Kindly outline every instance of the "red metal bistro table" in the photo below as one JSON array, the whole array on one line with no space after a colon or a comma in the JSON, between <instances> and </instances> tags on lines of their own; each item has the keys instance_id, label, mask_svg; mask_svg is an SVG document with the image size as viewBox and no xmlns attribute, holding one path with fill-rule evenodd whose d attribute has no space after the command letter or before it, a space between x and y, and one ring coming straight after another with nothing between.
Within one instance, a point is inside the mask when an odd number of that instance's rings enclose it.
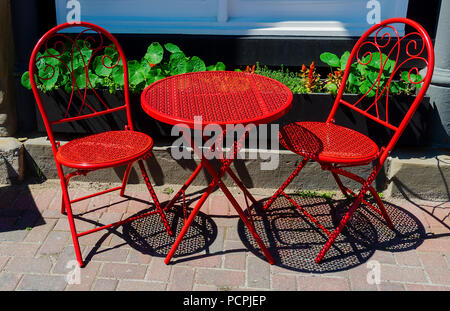
<instances>
[{"instance_id":1,"label":"red metal bistro table","mask_svg":"<svg viewBox=\"0 0 450 311\"><path fill-rule=\"evenodd\" d=\"M209 71L189 73L168 77L152 84L145 89L141 96L142 107L147 114L164 123L198 129L197 118L201 117L201 127L214 124L221 126L224 132L227 125L236 125L241 124L245 126L268 123L281 117L290 109L292 102L292 92L283 84L275 80L255 74L241 72L223 71ZM230 168L234 156L221 159L222 167L216 171L192 138L188 137L192 147L201 160L191 176L164 209L170 208L182 195L203 168L207 170L211 176L212 180L186 220L164 262L168 264L198 212L207 198L218 185L238 213L242 220L249 230L269 262L273 264L274 260L258 235L251 220L251 212L248 218L238 203L221 179L226 173L230 176L248 199L254 203L257 202ZM232 149L235 153L245 135L237 139Z\"/></svg>"}]
</instances>

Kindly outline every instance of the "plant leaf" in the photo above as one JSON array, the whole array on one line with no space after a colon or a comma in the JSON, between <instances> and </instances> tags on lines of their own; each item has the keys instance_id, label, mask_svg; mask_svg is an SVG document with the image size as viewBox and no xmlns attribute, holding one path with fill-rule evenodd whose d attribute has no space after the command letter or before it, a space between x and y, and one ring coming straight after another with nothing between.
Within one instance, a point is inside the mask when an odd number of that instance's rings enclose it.
<instances>
[{"instance_id":1,"label":"plant leaf","mask_svg":"<svg viewBox=\"0 0 450 311\"><path fill-rule=\"evenodd\" d=\"M350 54L350 52L349 51L345 51L341 57L340 60L340 68L341 70L345 70L345 68L347 64Z\"/></svg>"},{"instance_id":2,"label":"plant leaf","mask_svg":"<svg viewBox=\"0 0 450 311\"><path fill-rule=\"evenodd\" d=\"M394 70L395 62L387 57L387 55L383 53L381 53L381 59L380 56L380 52L376 52L372 54L372 58L370 62L367 66L378 71L380 70L381 66L384 66L383 71L390 73ZM370 58L370 55L367 55L364 60L364 63L368 62Z\"/></svg>"},{"instance_id":3,"label":"plant leaf","mask_svg":"<svg viewBox=\"0 0 450 311\"><path fill-rule=\"evenodd\" d=\"M180 52L177 52L170 55L169 65L170 75L174 75L186 73L188 68L187 62L184 53Z\"/></svg>"},{"instance_id":4,"label":"plant leaf","mask_svg":"<svg viewBox=\"0 0 450 311\"><path fill-rule=\"evenodd\" d=\"M222 62L217 62L215 66L216 70L219 71L225 71L226 69L226 67L224 63Z\"/></svg>"},{"instance_id":5,"label":"plant leaf","mask_svg":"<svg viewBox=\"0 0 450 311\"><path fill-rule=\"evenodd\" d=\"M217 62L215 65L211 65L206 67L206 70L209 71L222 71L226 70L226 68L225 64L221 62ZM236 69L235 71L241 71L237 69Z\"/></svg>"},{"instance_id":6,"label":"plant leaf","mask_svg":"<svg viewBox=\"0 0 450 311\"><path fill-rule=\"evenodd\" d=\"M123 66L120 64L113 69L111 74L115 84L123 88L124 86L124 75Z\"/></svg>"},{"instance_id":7,"label":"plant leaf","mask_svg":"<svg viewBox=\"0 0 450 311\"><path fill-rule=\"evenodd\" d=\"M392 81L390 85L390 86L389 90L391 94L397 94L399 93L401 88L400 89L400 84L398 82L394 81Z\"/></svg>"},{"instance_id":8,"label":"plant leaf","mask_svg":"<svg viewBox=\"0 0 450 311\"><path fill-rule=\"evenodd\" d=\"M156 70L155 82L162 79L166 77L162 72L163 71L159 68L157 69Z\"/></svg>"},{"instance_id":9,"label":"plant leaf","mask_svg":"<svg viewBox=\"0 0 450 311\"><path fill-rule=\"evenodd\" d=\"M361 85L362 82L360 80L355 74L351 73L350 73L348 77L348 79L347 79L350 84L350 85L354 85L358 86Z\"/></svg>"},{"instance_id":10,"label":"plant leaf","mask_svg":"<svg viewBox=\"0 0 450 311\"><path fill-rule=\"evenodd\" d=\"M194 56L189 60L188 65L188 71L191 72L205 71L206 70L206 66L204 62L199 57L195 56Z\"/></svg>"},{"instance_id":11,"label":"plant leaf","mask_svg":"<svg viewBox=\"0 0 450 311\"><path fill-rule=\"evenodd\" d=\"M369 91L369 90L372 86L372 85L369 81L365 80L359 88L361 94L367 94L365 93L369 92L367 95L369 97L373 97L375 94L375 92L373 88Z\"/></svg>"},{"instance_id":12,"label":"plant leaf","mask_svg":"<svg viewBox=\"0 0 450 311\"><path fill-rule=\"evenodd\" d=\"M418 82L422 81L422 76L418 74L410 74L410 75L412 82L416 83L420 83Z\"/></svg>"},{"instance_id":13,"label":"plant leaf","mask_svg":"<svg viewBox=\"0 0 450 311\"><path fill-rule=\"evenodd\" d=\"M112 66L113 65L112 60L107 57L99 56L97 56L94 60L93 66L94 70L95 73L100 76L105 77L110 75L112 71L112 68L107 68Z\"/></svg>"},{"instance_id":14,"label":"plant leaf","mask_svg":"<svg viewBox=\"0 0 450 311\"><path fill-rule=\"evenodd\" d=\"M150 44L144 57L146 60L155 65L160 63L163 59L164 51L163 47L158 42L154 42Z\"/></svg>"},{"instance_id":15,"label":"plant leaf","mask_svg":"<svg viewBox=\"0 0 450 311\"><path fill-rule=\"evenodd\" d=\"M75 71L74 71L76 86L80 89L91 88L96 88L99 83L101 80L97 75L93 74L91 70L88 71L88 73L89 81L86 81L86 73L84 68L79 68Z\"/></svg>"},{"instance_id":16,"label":"plant leaf","mask_svg":"<svg viewBox=\"0 0 450 311\"><path fill-rule=\"evenodd\" d=\"M53 89L59 77L59 68L56 66L52 67L46 67L39 69L39 77L45 91L49 91Z\"/></svg>"},{"instance_id":17,"label":"plant leaf","mask_svg":"<svg viewBox=\"0 0 450 311\"><path fill-rule=\"evenodd\" d=\"M325 63L332 67L340 67L340 61L338 56L332 53L327 52L323 52L325 53L320 54L320 59Z\"/></svg>"},{"instance_id":18,"label":"plant leaf","mask_svg":"<svg viewBox=\"0 0 450 311\"><path fill-rule=\"evenodd\" d=\"M47 50L46 50L44 54L41 54L42 59L40 60L43 60L45 64L50 64L48 65L56 66L60 64L60 62L57 58L61 57L58 55L61 53L52 48L51 48Z\"/></svg>"},{"instance_id":19,"label":"plant leaf","mask_svg":"<svg viewBox=\"0 0 450 311\"><path fill-rule=\"evenodd\" d=\"M165 49L172 54L173 53L182 52L180 48L176 45L171 43L166 43L164 46Z\"/></svg>"},{"instance_id":20,"label":"plant leaf","mask_svg":"<svg viewBox=\"0 0 450 311\"><path fill-rule=\"evenodd\" d=\"M370 71L367 73L367 77L370 82L372 85L377 82L379 74L379 73L374 71Z\"/></svg>"},{"instance_id":21,"label":"plant leaf","mask_svg":"<svg viewBox=\"0 0 450 311\"><path fill-rule=\"evenodd\" d=\"M395 65L395 61L390 59L389 58L386 62L385 68L384 69L390 73L392 73L394 69Z\"/></svg>"},{"instance_id":22,"label":"plant leaf","mask_svg":"<svg viewBox=\"0 0 450 311\"><path fill-rule=\"evenodd\" d=\"M118 53L115 47L113 47L107 46L104 51L104 55L110 56L108 57L112 59L110 60L115 63L116 63L118 58Z\"/></svg>"},{"instance_id":23,"label":"plant leaf","mask_svg":"<svg viewBox=\"0 0 450 311\"><path fill-rule=\"evenodd\" d=\"M30 79L29 71L27 71L23 73L21 77L21 83L26 89L30 90L32 89Z\"/></svg>"},{"instance_id":24,"label":"plant leaf","mask_svg":"<svg viewBox=\"0 0 450 311\"><path fill-rule=\"evenodd\" d=\"M74 47L73 52L73 68L74 70L79 68L88 66L88 64L92 55L92 50L85 46L84 41L80 40L76 42L80 44L76 47ZM69 67L70 69L70 65L68 65Z\"/></svg>"},{"instance_id":25,"label":"plant leaf","mask_svg":"<svg viewBox=\"0 0 450 311\"><path fill-rule=\"evenodd\" d=\"M325 86L325 87L328 91L329 92L332 94L337 94L338 87L337 86L335 83L330 83Z\"/></svg>"},{"instance_id":26,"label":"plant leaf","mask_svg":"<svg viewBox=\"0 0 450 311\"><path fill-rule=\"evenodd\" d=\"M154 82L157 75L157 69L152 69L150 70L145 70L144 72L144 76L146 84L147 85L149 85L153 83Z\"/></svg>"},{"instance_id":27,"label":"plant leaf","mask_svg":"<svg viewBox=\"0 0 450 311\"><path fill-rule=\"evenodd\" d=\"M409 78L409 73L407 71L403 71L401 74L401 79L407 83L410 83Z\"/></svg>"},{"instance_id":28,"label":"plant leaf","mask_svg":"<svg viewBox=\"0 0 450 311\"><path fill-rule=\"evenodd\" d=\"M128 66L129 76L129 82L132 87L136 87L145 82L145 71L138 61L134 60L132 60L127 62Z\"/></svg>"}]
</instances>

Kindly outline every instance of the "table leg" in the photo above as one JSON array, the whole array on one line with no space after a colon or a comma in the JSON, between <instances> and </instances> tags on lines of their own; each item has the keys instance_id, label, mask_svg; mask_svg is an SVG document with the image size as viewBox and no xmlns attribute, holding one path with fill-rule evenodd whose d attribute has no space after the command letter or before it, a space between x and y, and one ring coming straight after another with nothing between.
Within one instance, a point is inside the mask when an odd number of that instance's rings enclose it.
<instances>
[{"instance_id":1,"label":"table leg","mask_svg":"<svg viewBox=\"0 0 450 311\"><path fill-rule=\"evenodd\" d=\"M240 217L249 230L255 240L267 259L270 264L274 264L274 260L261 239L257 233L255 228L253 224L249 221L239 204L229 191L227 187L224 185L222 181L219 181L219 186L235 209L238 213ZM249 213L251 212L249 209Z\"/></svg>"},{"instance_id":2,"label":"table leg","mask_svg":"<svg viewBox=\"0 0 450 311\"><path fill-rule=\"evenodd\" d=\"M189 178L185 183L169 202L165 205L164 210L166 210L170 209L179 198L182 193L185 192L190 185L204 166L202 161L200 163ZM235 174L231 169L232 168L228 168L226 171L236 184L252 202L254 204L258 203L257 202L257 201L253 196L248 190L242 182Z\"/></svg>"},{"instance_id":3,"label":"table leg","mask_svg":"<svg viewBox=\"0 0 450 311\"><path fill-rule=\"evenodd\" d=\"M214 188L216 186L211 183L207 190L202 196L190 214L188 218L185 222L181 230L164 261L168 265L170 261L173 256L186 233L196 216L198 212L204 203L207 198Z\"/></svg>"},{"instance_id":4,"label":"table leg","mask_svg":"<svg viewBox=\"0 0 450 311\"><path fill-rule=\"evenodd\" d=\"M203 167L203 163L201 161L200 163L194 171L193 173L181 188L171 200L164 208L166 210L172 207L174 203L178 200L180 195L184 192L186 191L186 190L197 176Z\"/></svg>"},{"instance_id":5,"label":"table leg","mask_svg":"<svg viewBox=\"0 0 450 311\"><path fill-rule=\"evenodd\" d=\"M273 259L263 242L257 233L255 227L248 219L239 204L225 185L221 180L225 173L228 173L231 177L251 200L256 204L256 201L235 174L231 171L230 166L234 157L221 161L222 166L218 173L216 172L211 164L202 154L198 147L193 144L193 140L191 138L191 145L193 148L195 153L202 159L199 165L190 178L183 186L177 194L168 205L173 204L182 192L186 190L193 180L198 174L201 168L205 167L213 179L204 193L193 209L176 239L164 261L167 265L169 263L174 254L200 209L208 197L215 188L217 186L219 186L235 209L244 223L247 227L269 262L271 264L275 263ZM234 149L236 155L237 149Z\"/></svg>"},{"instance_id":6,"label":"table leg","mask_svg":"<svg viewBox=\"0 0 450 311\"><path fill-rule=\"evenodd\" d=\"M213 180L210 184L205 192L197 203L184 225L171 249L165 259L165 263L168 264L173 256L187 231L204 202L217 185L219 186L235 209L244 223L247 227L269 262L271 264L275 263L273 259L263 242L257 233L254 227L248 219L239 204L228 189L221 180L221 179L231 164L230 160L224 163L221 169L218 173L215 172L212 166L207 160L203 158L201 163L203 164L213 178Z\"/></svg>"},{"instance_id":7,"label":"table leg","mask_svg":"<svg viewBox=\"0 0 450 311\"><path fill-rule=\"evenodd\" d=\"M205 192L201 197L185 222L171 249L165 259L164 262L168 264L176 251L184 236L195 218L195 217L202 206L210 194L214 189L217 185L223 175L225 171L224 170L214 176L212 182L208 186ZM199 167L205 162L207 163L206 159L202 159L201 164L200 162Z\"/></svg>"},{"instance_id":8,"label":"table leg","mask_svg":"<svg viewBox=\"0 0 450 311\"><path fill-rule=\"evenodd\" d=\"M257 203L256 199L253 196L248 190L242 182L234 173L231 169L231 168L228 167L226 171L227 171L228 175L232 178L237 185L252 202L253 204Z\"/></svg>"}]
</instances>

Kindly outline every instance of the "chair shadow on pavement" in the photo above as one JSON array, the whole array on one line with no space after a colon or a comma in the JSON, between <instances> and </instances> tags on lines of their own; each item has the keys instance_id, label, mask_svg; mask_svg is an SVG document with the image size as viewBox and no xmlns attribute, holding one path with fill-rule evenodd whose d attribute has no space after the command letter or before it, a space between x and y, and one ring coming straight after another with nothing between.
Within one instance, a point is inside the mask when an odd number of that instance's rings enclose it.
<instances>
[{"instance_id":1,"label":"chair shadow on pavement","mask_svg":"<svg viewBox=\"0 0 450 311\"><path fill-rule=\"evenodd\" d=\"M263 212L262 208L266 200L259 201L252 208L253 217L257 231L273 256L275 261L275 265L291 270L310 273L326 273L347 270L367 262L377 250L392 252L401 252L417 248L426 237L425 229L419 220L413 215L400 207L383 201L395 227L394 231L389 229L380 215L362 204L356 211L346 227L338 237L320 264L315 263L315 258L329 237L283 197L279 197L269 209ZM320 197L305 197L297 195L292 195L293 199L320 222L332 233L352 201L348 199L331 200ZM241 220L238 224L238 232L241 239L248 249L257 256L264 260L264 256Z\"/></svg>"},{"instance_id":2,"label":"chair shadow on pavement","mask_svg":"<svg viewBox=\"0 0 450 311\"><path fill-rule=\"evenodd\" d=\"M7 185L0 187L0 241L6 241L13 242L22 241L28 233L28 231L37 226L44 225L45 221L37 207L29 187L22 185Z\"/></svg>"},{"instance_id":3,"label":"chair shadow on pavement","mask_svg":"<svg viewBox=\"0 0 450 311\"><path fill-rule=\"evenodd\" d=\"M347 270L365 263L374 255L375 251L400 252L416 249L424 240L429 238L423 225L413 214L398 206L384 201L385 207L395 226L394 230L389 229L380 215L364 205L360 206L319 265L314 260L326 241L328 237L283 197L276 199L268 210L262 212L262 207L267 199L263 199L250 207L256 230L274 258L277 266L294 271L319 274ZM191 209L187 207L187 215L184 215L182 206L178 203L165 213L173 232L173 236L168 235L158 213L120 225L121 230L113 229L108 230L86 257L86 261L90 261L100 250L102 242L110 234L114 234L123 239L126 244L143 254L158 257L166 257L184 224L184 217L188 217ZM218 228L211 216L199 211L173 257L172 263L194 260L227 253L249 251L264 260L266 259L254 239L240 218L237 224L237 232L246 249L219 249L214 243L218 236ZM348 199L332 200L320 197L307 197L291 194L291 197L316 218L331 232L336 227L352 200ZM197 193L185 197L188 206L199 198ZM132 216L136 216L155 209L151 202L149 209L143 210ZM76 217L85 221L93 222L83 217ZM135 198L128 199L146 202ZM163 206L168 202L160 202Z\"/></svg>"}]
</instances>

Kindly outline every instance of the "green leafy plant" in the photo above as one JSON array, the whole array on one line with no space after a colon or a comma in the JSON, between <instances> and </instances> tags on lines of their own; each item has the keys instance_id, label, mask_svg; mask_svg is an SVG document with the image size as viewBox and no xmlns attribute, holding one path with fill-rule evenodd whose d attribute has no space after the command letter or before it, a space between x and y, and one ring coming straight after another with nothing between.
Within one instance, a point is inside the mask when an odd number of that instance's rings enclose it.
<instances>
[{"instance_id":1,"label":"green leafy plant","mask_svg":"<svg viewBox=\"0 0 450 311\"><path fill-rule=\"evenodd\" d=\"M377 88L381 92L386 86L390 78L395 66L395 62L382 53L376 52L365 56L358 62L352 63L346 85L345 91L349 93L360 94L367 94L368 97L375 97ZM341 57L329 52L325 52L320 55L320 60L330 66L331 72L325 80L325 90L330 93L336 94L342 81L343 73L346 67L350 55L350 51L345 51ZM403 71L400 76L400 79L390 81L389 94L412 94L416 88L421 88L419 83L423 78L419 75Z\"/></svg>"},{"instance_id":2,"label":"green leafy plant","mask_svg":"<svg viewBox=\"0 0 450 311\"><path fill-rule=\"evenodd\" d=\"M335 195L335 193L333 192L317 192L313 190L298 190L293 193L296 195L306 198L322 198L328 201L329 200L331 200Z\"/></svg>"},{"instance_id":3,"label":"green leafy plant","mask_svg":"<svg viewBox=\"0 0 450 311\"><path fill-rule=\"evenodd\" d=\"M330 93L334 95L337 95L337 93L342 83L343 71L339 68L333 72L329 73L327 77L324 82L324 89Z\"/></svg>"},{"instance_id":4,"label":"green leafy plant","mask_svg":"<svg viewBox=\"0 0 450 311\"><path fill-rule=\"evenodd\" d=\"M372 193L368 192L366 194L365 192L363 199L367 201L372 200L374 200ZM348 199L355 199L356 197L355 193L346 193L345 196ZM380 199L383 199L383 192L377 192L378 195Z\"/></svg>"},{"instance_id":5,"label":"green leafy plant","mask_svg":"<svg viewBox=\"0 0 450 311\"><path fill-rule=\"evenodd\" d=\"M341 85L343 75L343 71L344 71L347 64L348 59L351 53L347 51L339 58L334 54L327 52L325 52L320 55L320 59L327 64L332 68L334 67L338 69L330 72L324 82L324 89L328 92L335 95L339 89Z\"/></svg>"},{"instance_id":6,"label":"green leafy plant","mask_svg":"<svg viewBox=\"0 0 450 311\"><path fill-rule=\"evenodd\" d=\"M293 93L307 93L307 89L306 89L302 80L300 76L293 72L291 72L282 65L280 69L274 70L269 69L267 66L261 66L257 61L255 68L247 67L249 72L253 72L257 74L271 78L280 82L287 86Z\"/></svg>"},{"instance_id":7,"label":"green leafy plant","mask_svg":"<svg viewBox=\"0 0 450 311\"><path fill-rule=\"evenodd\" d=\"M163 193L166 194L170 195L171 194L175 191L174 190L172 187L167 187L163 189Z\"/></svg>"},{"instance_id":8,"label":"green leafy plant","mask_svg":"<svg viewBox=\"0 0 450 311\"><path fill-rule=\"evenodd\" d=\"M73 84L71 77L71 71L74 75L76 84L79 89L90 88L107 88L111 93L124 88L124 77L122 60L119 60L119 54L115 48L107 47L98 55L91 59L93 51L87 41L78 40L75 47L70 42L66 42L63 53L54 49L49 49L43 53L38 53L36 65L37 69L37 75L36 79L38 88L44 92L61 88L68 92L72 92ZM206 66L203 60L196 56L187 57L177 45L168 42L163 46L158 42L154 42L149 45L145 54L140 60L127 60L129 83L129 87L132 92L140 92L148 85L166 77L187 72L225 70L226 66L222 62L218 62L214 65ZM21 77L22 84L26 89L31 89L28 70ZM88 78L87 82L85 69L89 60L93 63L89 65ZM73 62L71 50L73 49Z\"/></svg>"}]
</instances>

